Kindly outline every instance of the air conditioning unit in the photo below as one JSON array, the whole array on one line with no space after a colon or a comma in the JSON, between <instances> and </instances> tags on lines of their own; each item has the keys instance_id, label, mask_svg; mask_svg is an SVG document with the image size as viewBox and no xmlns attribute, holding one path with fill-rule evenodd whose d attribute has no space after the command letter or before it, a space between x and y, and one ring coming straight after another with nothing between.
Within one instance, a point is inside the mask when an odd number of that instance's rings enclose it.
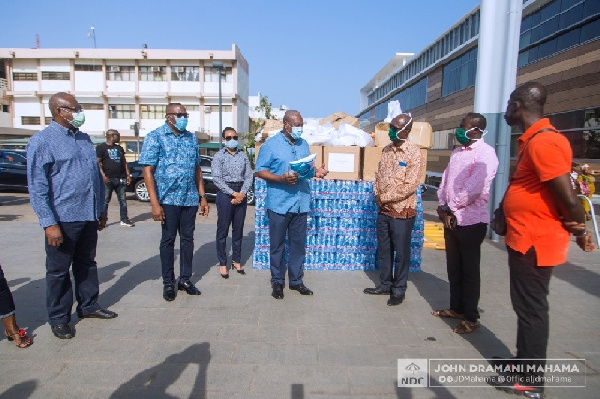
<instances>
[{"instance_id":1,"label":"air conditioning unit","mask_svg":"<svg viewBox=\"0 0 600 399\"><path fill-rule=\"evenodd\" d=\"M153 67L151 68L152 72L161 72L161 67Z\"/></svg>"},{"instance_id":2,"label":"air conditioning unit","mask_svg":"<svg viewBox=\"0 0 600 399\"><path fill-rule=\"evenodd\" d=\"M204 105L204 110L205 114L207 112L211 112L211 106L209 105L205 106Z\"/></svg>"},{"instance_id":3,"label":"air conditioning unit","mask_svg":"<svg viewBox=\"0 0 600 399\"><path fill-rule=\"evenodd\" d=\"M176 73L181 73L185 72L185 67L184 67L178 66L180 67L172 67L172 71Z\"/></svg>"},{"instance_id":4,"label":"air conditioning unit","mask_svg":"<svg viewBox=\"0 0 600 399\"><path fill-rule=\"evenodd\" d=\"M118 72L120 71L120 67L118 66L109 66L109 71L112 72Z\"/></svg>"}]
</instances>

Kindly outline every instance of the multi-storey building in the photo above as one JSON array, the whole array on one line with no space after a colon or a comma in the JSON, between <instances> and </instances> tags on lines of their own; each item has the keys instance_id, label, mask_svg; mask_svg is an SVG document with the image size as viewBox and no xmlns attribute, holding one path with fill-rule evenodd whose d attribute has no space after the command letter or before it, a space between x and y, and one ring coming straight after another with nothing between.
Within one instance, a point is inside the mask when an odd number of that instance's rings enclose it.
<instances>
[{"instance_id":1,"label":"multi-storey building","mask_svg":"<svg viewBox=\"0 0 600 399\"><path fill-rule=\"evenodd\" d=\"M570 139L575 161L593 163L600 169L600 0L524 0L518 58L517 85L530 81L538 81L548 88L548 99L545 110L553 124ZM474 109L475 78L477 71L477 55L479 42L480 10L478 5L425 49L407 61L404 54L397 54L360 92L361 111L358 116L362 127L367 131L387 116L387 103L391 100L400 100L403 111L410 111L416 120L428 121L434 129L434 145L428 159L428 171L441 172L446 165L449 153L454 144L453 133L464 115ZM515 156L516 138L521 132L513 131L511 156ZM499 58L497 62L507 62Z\"/></svg>"},{"instance_id":2,"label":"multi-storey building","mask_svg":"<svg viewBox=\"0 0 600 399\"><path fill-rule=\"evenodd\" d=\"M235 43L230 50L107 49L42 49L0 48L0 126L38 130L47 125L51 119L48 103L50 96L57 92L67 92L73 94L83 106L86 116L85 131L93 135L102 135L108 129L118 129L123 137L134 136L134 123L138 123L141 138L164 122L165 107L170 101L184 104L190 116L187 129L206 139L219 140L219 80L221 80L222 126L234 126L239 132L248 132L249 65ZM222 63L218 69L213 63Z\"/></svg>"}]
</instances>

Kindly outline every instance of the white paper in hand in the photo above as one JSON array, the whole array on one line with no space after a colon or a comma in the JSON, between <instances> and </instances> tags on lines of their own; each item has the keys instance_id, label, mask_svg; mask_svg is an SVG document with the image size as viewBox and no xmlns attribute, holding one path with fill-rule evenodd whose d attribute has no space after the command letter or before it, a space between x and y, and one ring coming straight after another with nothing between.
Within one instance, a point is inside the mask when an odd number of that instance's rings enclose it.
<instances>
[{"instance_id":1,"label":"white paper in hand","mask_svg":"<svg viewBox=\"0 0 600 399\"><path fill-rule=\"evenodd\" d=\"M313 178L315 175L315 164L316 154L312 154L297 161L290 161L289 164L292 171L298 174L298 180L303 180Z\"/></svg>"}]
</instances>

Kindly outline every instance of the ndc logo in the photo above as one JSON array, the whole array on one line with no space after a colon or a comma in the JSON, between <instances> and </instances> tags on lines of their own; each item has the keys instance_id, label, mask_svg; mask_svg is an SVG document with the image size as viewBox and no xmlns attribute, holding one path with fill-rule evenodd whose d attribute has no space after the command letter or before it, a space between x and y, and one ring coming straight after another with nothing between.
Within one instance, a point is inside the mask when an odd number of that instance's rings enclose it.
<instances>
[{"instance_id":1,"label":"ndc logo","mask_svg":"<svg viewBox=\"0 0 600 399\"><path fill-rule=\"evenodd\" d=\"M428 363L427 359L398 359L398 387L428 387Z\"/></svg>"}]
</instances>

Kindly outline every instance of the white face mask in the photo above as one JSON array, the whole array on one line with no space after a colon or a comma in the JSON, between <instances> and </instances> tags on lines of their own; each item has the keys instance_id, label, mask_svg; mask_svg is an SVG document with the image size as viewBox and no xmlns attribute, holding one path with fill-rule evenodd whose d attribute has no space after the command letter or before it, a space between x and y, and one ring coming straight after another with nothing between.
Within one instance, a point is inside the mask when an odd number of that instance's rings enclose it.
<instances>
[{"instance_id":1,"label":"white face mask","mask_svg":"<svg viewBox=\"0 0 600 399\"><path fill-rule=\"evenodd\" d=\"M465 133L470 140L477 141L482 140L483 138L488 132L487 130L482 130L476 127L475 127L466 131ZM468 137L468 133L474 130L480 130L482 134L480 139L476 139Z\"/></svg>"}]
</instances>

